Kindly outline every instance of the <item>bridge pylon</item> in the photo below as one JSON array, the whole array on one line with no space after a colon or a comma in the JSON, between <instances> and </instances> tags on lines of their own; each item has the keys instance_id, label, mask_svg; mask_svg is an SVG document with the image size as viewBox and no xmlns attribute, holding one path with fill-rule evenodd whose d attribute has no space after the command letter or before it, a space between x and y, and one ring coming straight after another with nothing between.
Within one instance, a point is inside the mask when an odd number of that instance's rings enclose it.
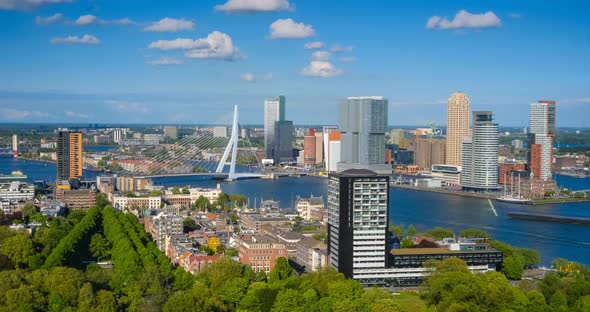
<instances>
[{"instance_id":1,"label":"bridge pylon","mask_svg":"<svg viewBox=\"0 0 590 312\"><path fill-rule=\"evenodd\" d=\"M231 136L227 146L219 163L215 172L218 173L222 173L223 169L226 164L230 151L232 152L231 156L230 169L228 179L233 180L237 178L235 171L236 162L237 158L238 138L239 134L238 117L238 106L235 104Z\"/></svg>"}]
</instances>

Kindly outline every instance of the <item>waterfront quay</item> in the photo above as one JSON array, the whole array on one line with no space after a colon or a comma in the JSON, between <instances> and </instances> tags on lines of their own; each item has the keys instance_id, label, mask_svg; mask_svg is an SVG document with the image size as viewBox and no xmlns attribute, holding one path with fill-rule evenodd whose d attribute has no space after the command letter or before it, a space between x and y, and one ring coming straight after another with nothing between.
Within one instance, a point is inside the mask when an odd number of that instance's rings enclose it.
<instances>
[{"instance_id":1,"label":"waterfront quay","mask_svg":"<svg viewBox=\"0 0 590 312\"><path fill-rule=\"evenodd\" d=\"M524 212L590 218L590 203L568 203L537 205L520 205L500 202L494 203L498 216L494 215L487 199L470 196L460 196L450 193L425 191L407 187L397 186L390 188L390 224L414 225L418 231L424 231L438 226L451 229L458 233L464 229L475 227L486 231L495 239L508 243L514 246L536 249L540 252L542 265L549 265L553 259L564 258L586 264L590 264L590 239L587 226L572 224L554 223L512 219L507 214L511 212ZM264 179L239 180L234 182L216 181L208 177L171 177L155 178L153 182L157 186L172 187L216 188L218 183L225 194L241 194L247 197L250 207L260 207L263 200L275 200L281 209L292 208L298 195L305 198L321 196L327 200L328 180L324 177L286 177L275 180ZM20 171L27 176L27 182L32 183L36 180L55 181L55 164L4 157L0 157L0 173L9 174L13 171ZM590 189L590 179L577 178L555 175L558 184L569 189ZM84 171L84 180L96 179L97 172Z\"/></svg>"}]
</instances>

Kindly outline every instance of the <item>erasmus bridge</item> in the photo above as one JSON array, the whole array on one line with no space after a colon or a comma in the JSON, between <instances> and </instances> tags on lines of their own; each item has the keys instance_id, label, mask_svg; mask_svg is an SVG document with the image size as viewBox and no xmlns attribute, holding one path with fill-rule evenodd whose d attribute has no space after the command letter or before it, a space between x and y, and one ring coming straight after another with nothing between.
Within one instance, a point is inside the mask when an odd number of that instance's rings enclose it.
<instances>
[{"instance_id":1,"label":"erasmus bridge","mask_svg":"<svg viewBox=\"0 0 590 312\"><path fill-rule=\"evenodd\" d=\"M238 119L238 108L237 104L234 108L233 120L229 140L225 137L216 137L214 128L206 129L210 131L198 131L191 135L183 138L176 143L165 147L158 152L142 161L127 161L138 165L133 172L138 176L149 178L193 176L208 176L215 178L232 180L258 178L264 177L262 167L256 154L256 149L252 145L247 135L240 136L240 129ZM217 160L223 149L221 159ZM121 164L126 161L117 161Z\"/></svg>"}]
</instances>

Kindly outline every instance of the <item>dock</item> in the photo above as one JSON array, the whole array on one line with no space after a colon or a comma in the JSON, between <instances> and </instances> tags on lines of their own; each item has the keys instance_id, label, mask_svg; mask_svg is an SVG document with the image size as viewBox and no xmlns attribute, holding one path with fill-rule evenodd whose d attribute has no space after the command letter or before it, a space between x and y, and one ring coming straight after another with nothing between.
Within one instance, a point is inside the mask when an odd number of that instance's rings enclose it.
<instances>
[{"instance_id":1,"label":"dock","mask_svg":"<svg viewBox=\"0 0 590 312\"><path fill-rule=\"evenodd\" d=\"M575 224L586 225L590 226L590 218L578 217L571 217L554 215L540 214L529 213L521 212L512 212L507 214L510 218L517 219L536 221L548 222L561 223Z\"/></svg>"}]
</instances>

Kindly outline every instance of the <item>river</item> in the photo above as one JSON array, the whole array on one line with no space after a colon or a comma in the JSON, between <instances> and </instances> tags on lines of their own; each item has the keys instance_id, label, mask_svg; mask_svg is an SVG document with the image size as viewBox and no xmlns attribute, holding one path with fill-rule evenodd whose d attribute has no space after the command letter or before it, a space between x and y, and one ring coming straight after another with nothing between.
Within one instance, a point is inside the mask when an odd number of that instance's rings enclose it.
<instances>
[{"instance_id":1,"label":"river","mask_svg":"<svg viewBox=\"0 0 590 312\"><path fill-rule=\"evenodd\" d=\"M488 201L483 199L391 188L390 195L390 211L392 223L397 224L413 225L420 231L439 226L451 228L457 232L469 227L480 228L489 232L492 237L518 247L537 249L541 253L542 264L547 265L554 259L560 257L590 265L590 227L581 225L542 222L510 219L506 213L517 211L584 217L590 218L590 203L573 203L531 206L525 205L517 205L492 201L498 214L497 218L491 209ZM155 178L154 183L167 186L177 185L184 186L215 187L218 182L225 193L235 193L247 195L251 205L259 204L261 200L272 199L279 201L280 207L290 207L293 199L298 195L305 197L313 195L326 197L328 179L315 177L294 178L290 177L273 180L256 179L233 182L219 182L210 180L204 177ZM0 173L8 174L12 171L19 170L28 175L30 181L42 179L51 182L55 177L55 165L50 163L0 157ZM580 189L590 189L590 179L583 179L564 176L555 176L559 184L573 190ZM88 178L94 178L97 173L88 171L84 174Z\"/></svg>"}]
</instances>

